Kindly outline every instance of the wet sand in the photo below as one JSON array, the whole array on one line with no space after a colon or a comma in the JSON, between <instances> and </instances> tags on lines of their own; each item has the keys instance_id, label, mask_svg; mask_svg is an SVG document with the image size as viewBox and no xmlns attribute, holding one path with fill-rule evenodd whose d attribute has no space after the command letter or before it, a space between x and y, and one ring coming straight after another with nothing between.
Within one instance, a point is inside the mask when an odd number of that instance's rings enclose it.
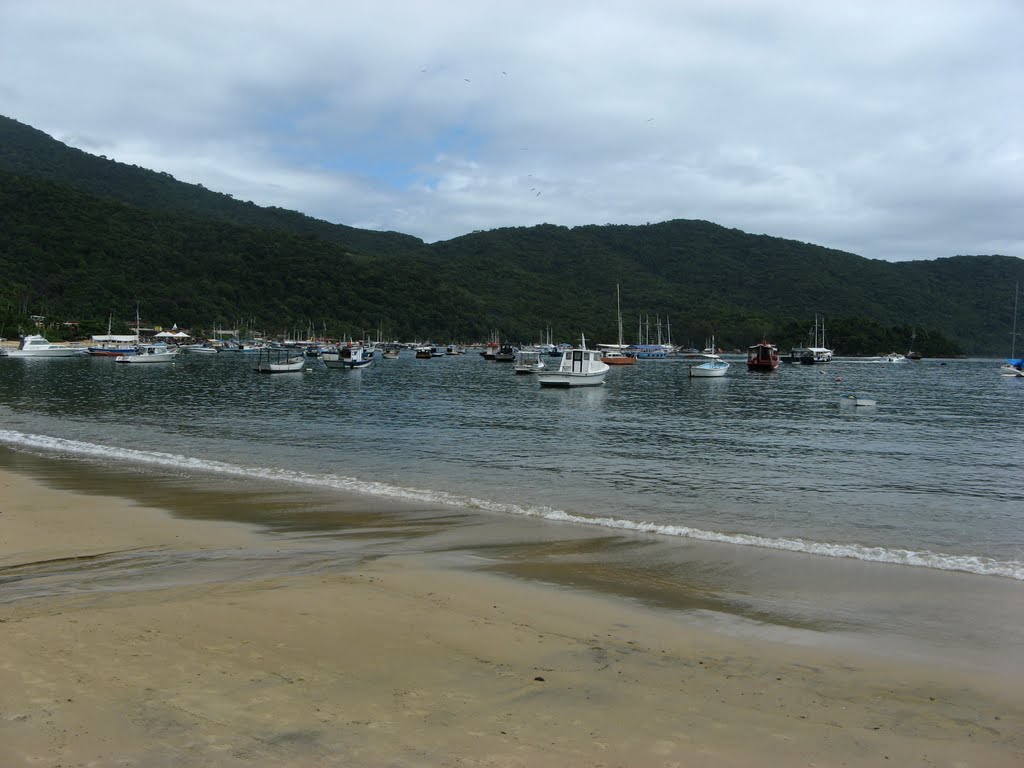
<instances>
[{"instance_id":1,"label":"wet sand","mask_svg":"<svg viewBox=\"0 0 1024 768\"><path fill-rule=\"evenodd\" d=\"M715 623L725 604L698 582L649 587L646 595L613 594L612 582L638 578L637 568L613 567L607 534L523 521L481 523L452 510L419 508L397 519L377 507L333 517L316 494L204 491L194 479L182 478L172 501L167 484L151 498L127 485L114 497L108 476L95 486L0 469L0 765L257 766L865 766L869 765L1018 766L1024 763L1024 699L1017 678L941 663L932 656L891 658L844 644L807 641L829 628L779 620L780 631L737 632L735 622Z\"/></svg>"}]
</instances>

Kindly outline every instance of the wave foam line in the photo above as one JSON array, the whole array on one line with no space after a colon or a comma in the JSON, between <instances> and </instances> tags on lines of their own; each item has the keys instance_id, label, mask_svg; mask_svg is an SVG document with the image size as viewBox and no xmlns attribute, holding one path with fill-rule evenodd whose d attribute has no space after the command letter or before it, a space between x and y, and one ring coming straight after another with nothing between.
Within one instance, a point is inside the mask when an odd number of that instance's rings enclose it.
<instances>
[{"instance_id":1,"label":"wave foam line","mask_svg":"<svg viewBox=\"0 0 1024 768\"><path fill-rule=\"evenodd\" d=\"M53 452L59 452L129 463L140 463L180 469L337 489L403 500L481 510L635 532L833 557L1004 577L1024 581L1024 562L999 560L975 555L959 555L848 544L829 543L737 533L724 533L688 527L606 517L588 517L544 506L528 507L457 495L442 491L407 488L337 475L320 475L267 467L244 467L214 460L201 459L175 454L100 445L61 438L0 430L0 443Z\"/></svg>"}]
</instances>

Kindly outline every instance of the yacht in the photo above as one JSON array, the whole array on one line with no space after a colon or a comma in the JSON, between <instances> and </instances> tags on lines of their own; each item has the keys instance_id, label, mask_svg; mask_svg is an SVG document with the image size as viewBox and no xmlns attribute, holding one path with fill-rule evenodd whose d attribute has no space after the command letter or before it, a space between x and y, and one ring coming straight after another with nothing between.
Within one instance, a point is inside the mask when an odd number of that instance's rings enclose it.
<instances>
[{"instance_id":1,"label":"yacht","mask_svg":"<svg viewBox=\"0 0 1024 768\"><path fill-rule=\"evenodd\" d=\"M17 357L68 357L86 354L87 350L63 344L51 343L40 335L29 335L23 337L17 349L0 348L0 356Z\"/></svg>"}]
</instances>

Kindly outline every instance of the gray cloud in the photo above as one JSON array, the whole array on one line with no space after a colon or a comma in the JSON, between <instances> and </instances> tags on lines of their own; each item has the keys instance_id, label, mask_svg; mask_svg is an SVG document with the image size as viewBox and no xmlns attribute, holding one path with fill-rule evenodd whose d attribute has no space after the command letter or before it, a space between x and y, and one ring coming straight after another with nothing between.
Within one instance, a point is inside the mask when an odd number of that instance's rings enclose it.
<instances>
[{"instance_id":1,"label":"gray cloud","mask_svg":"<svg viewBox=\"0 0 1024 768\"><path fill-rule=\"evenodd\" d=\"M890 260L998 252L1024 256L1024 160L1020 90L1024 68L1024 6L1014 0L819 3L754 1L508 3L388 1L369 3L124 0L10 0L0 5L0 111L88 151L158 170L261 204L292 208L338 223L406 232L433 241L480 229L538 224L642 223L674 218L701 218L749 231L787 237Z\"/></svg>"}]
</instances>

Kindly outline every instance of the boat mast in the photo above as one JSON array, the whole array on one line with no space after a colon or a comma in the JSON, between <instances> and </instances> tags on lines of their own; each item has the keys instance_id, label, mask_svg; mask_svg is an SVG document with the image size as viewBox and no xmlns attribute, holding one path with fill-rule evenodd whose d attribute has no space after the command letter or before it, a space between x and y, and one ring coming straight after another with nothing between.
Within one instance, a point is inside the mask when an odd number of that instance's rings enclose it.
<instances>
[{"instance_id":1,"label":"boat mast","mask_svg":"<svg viewBox=\"0 0 1024 768\"><path fill-rule=\"evenodd\" d=\"M623 345L623 330L620 297L620 287L618 283L616 286L617 298L617 311L618 333L618 345L620 352Z\"/></svg>"},{"instance_id":2,"label":"boat mast","mask_svg":"<svg viewBox=\"0 0 1024 768\"><path fill-rule=\"evenodd\" d=\"M1015 342L1017 333L1016 329L1018 310L1019 286L1019 282L1015 284L1015 298L1013 318L1011 338L1011 359L1016 359L1015 350Z\"/></svg>"}]
</instances>

